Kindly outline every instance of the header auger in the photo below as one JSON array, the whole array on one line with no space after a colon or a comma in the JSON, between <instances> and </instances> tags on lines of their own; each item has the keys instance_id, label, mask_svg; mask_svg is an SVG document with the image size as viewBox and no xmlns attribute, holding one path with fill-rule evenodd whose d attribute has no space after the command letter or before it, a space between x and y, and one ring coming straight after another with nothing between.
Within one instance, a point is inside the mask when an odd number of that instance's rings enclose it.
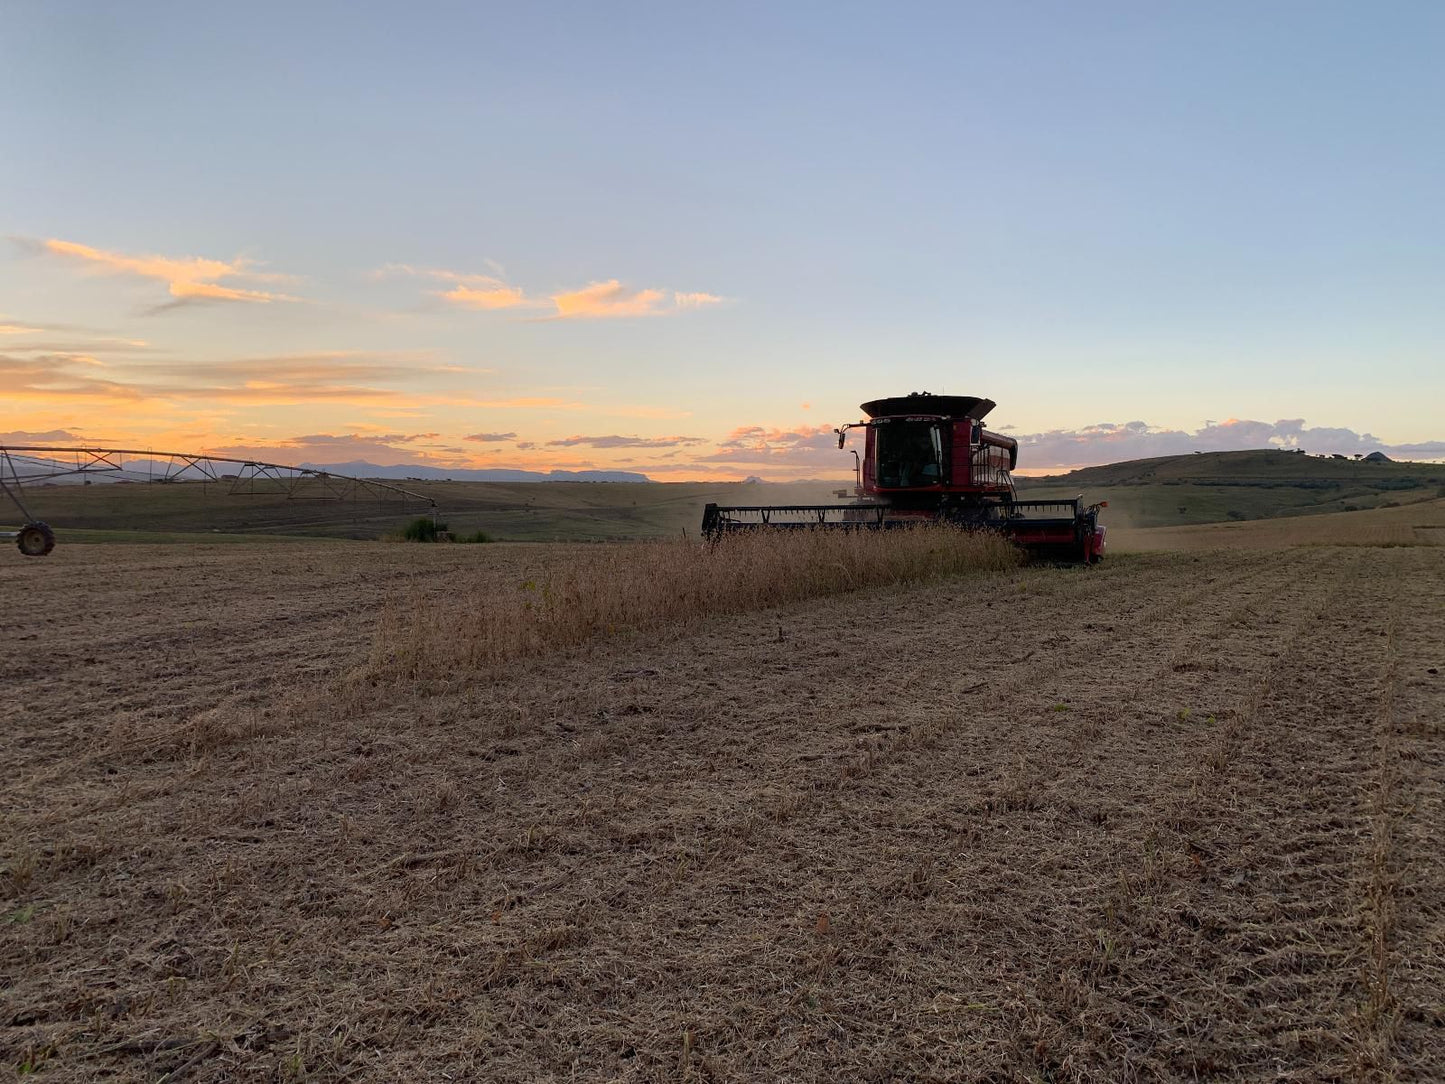
<instances>
[{"instance_id":1,"label":"header auger","mask_svg":"<svg viewBox=\"0 0 1445 1084\"><path fill-rule=\"evenodd\" d=\"M858 462L854 504L771 506L706 506L702 526L703 535L714 538L733 531L780 529L816 529L873 530L935 522L1000 531L1031 551L1045 557L1094 563L1104 555L1105 528L1098 520L1103 503L1085 505L1080 497L1064 500L1018 500L1010 472L1017 466L1018 446L1016 439L984 429L981 421L997 404L985 398L917 393L862 403L865 420L838 428L838 446L842 450L849 430L863 428L866 446Z\"/></svg>"}]
</instances>

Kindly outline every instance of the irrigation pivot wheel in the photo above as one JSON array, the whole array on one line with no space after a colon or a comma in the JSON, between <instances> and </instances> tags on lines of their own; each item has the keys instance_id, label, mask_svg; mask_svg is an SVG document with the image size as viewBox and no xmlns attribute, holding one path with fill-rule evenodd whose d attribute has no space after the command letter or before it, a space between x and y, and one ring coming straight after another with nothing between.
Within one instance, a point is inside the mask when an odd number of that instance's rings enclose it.
<instances>
[{"instance_id":1,"label":"irrigation pivot wheel","mask_svg":"<svg viewBox=\"0 0 1445 1084\"><path fill-rule=\"evenodd\" d=\"M17 533L17 544L20 552L26 556L37 557L48 555L54 548L56 543L54 532L45 522L36 521L24 525Z\"/></svg>"}]
</instances>

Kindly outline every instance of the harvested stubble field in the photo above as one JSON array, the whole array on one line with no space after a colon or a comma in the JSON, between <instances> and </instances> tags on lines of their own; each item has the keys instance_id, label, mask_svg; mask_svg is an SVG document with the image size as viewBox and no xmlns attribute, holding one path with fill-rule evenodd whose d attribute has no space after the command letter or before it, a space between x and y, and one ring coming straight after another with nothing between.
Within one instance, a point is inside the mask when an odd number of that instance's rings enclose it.
<instances>
[{"instance_id":1,"label":"harvested stubble field","mask_svg":"<svg viewBox=\"0 0 1445 1084\"><path fill-rule=\"evenodd\" d=\"M1445 548L1372 546L1123 556L1094 569L1018 568L840 595L614 636L559 656L514 660L501 676L400 679L377 663L375 632L384 601L426 596L455 609L480 575L515 586L555 573L590 547L264 546L62 547L44 561L0 563L5 625L0 1057L51 1080L751 1079L844 1080L1445 1079L1445 729Z\"/></svg>"}]
</instances>

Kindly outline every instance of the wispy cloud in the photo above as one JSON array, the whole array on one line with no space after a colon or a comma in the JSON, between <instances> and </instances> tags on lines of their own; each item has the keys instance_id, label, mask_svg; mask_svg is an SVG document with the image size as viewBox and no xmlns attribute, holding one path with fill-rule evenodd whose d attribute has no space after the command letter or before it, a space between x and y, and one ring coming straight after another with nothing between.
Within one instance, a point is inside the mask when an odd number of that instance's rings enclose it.
<instances>
[{"instance_id":1,"label":"wispy cloud","mask_svg":"<svg viewBox=\"0 0 1445 1084\"><path fill-rule=\"evenodd\" d=\"M516 309L521 310L552 311L542 319L553 320L642 317L663 315L721 304L725 299L712 293L675 291L658 288L631 289L617 279L592 282L578 289L558 291L545 296L535 296L509 281L494 266L494 273L482 274L416 266L403 263L390 263L374 271L371 277L381 279L399 276L431 279L450 287L435 291L435 296L456 307L487 311Z\"/></svg>"},{"instance_id":2,"label":"wispy cloud","mask_svg":"<svg viewBox=\"0 0 1445 1084\"><path fill-rule=\"evenodd\" d=\"M548 447L569 447L584 446L601 449L624 448L672 448L697 445L705 443L705 439L700 437L678 436L648 437L613 435L587 436L577 435L546 442Z\"/></svg>"},{"instance_id":3,"label":"wispy cloud","mask_svg":"<svg viewBox=\"0 0 1445 1084\"><path fill-rule=\"evenodd\" d=\"M517 433L512 432L504 433L477 433L464 436L462 440L480 443L497 443L517 440Z\"/></svg>"},{"instance_id":4,"label":"wispy cloud","mask_svg":"<svg viewBox=\"0 0 1445 1084\"><path fill-rule=\"evenodd\" d=\"M830 425L805 426L788 429L747 426L734 429L725 440L718 442L716 451L696 457L699 462L731 463L740 466L822 470L837 474L852 468L852 457L839 453L835 432Z\"/></svg>"},{"instance_id":5,"label":"wispy cloud","mask_svg":"<svg viewBox=\"0 0 1445 1084\"><path fill-rule=\"evenodd\" d=\"M37 432L31 431L14 431L0 433L0 445L21 445L37 443L46 444L72 444L84 442L85 438L75 432L65 429L55 429Z\"/></svg>"},{"instance_id":6,"label":"wispy cloud","mask_svg":"<svg viewBox=\"0 0 1445 1084\"><path fill-rule=\"evenodd\" d=\"M66 340L48 339L19 342L4 341L3 345L6 350L13 353L108 354L156 354L162 352L144 340L96 339L70 339Z\"/></svg>"},{"instance_id":7,"label":"wispy cloud","mask_svg":"<svg viewBox=\"0 0 1445 1084\"><path fill-rule=\"evenodd\" d=\"M311 352L236 358L212 362L151 362L130 364L127 370L143 376L220 383L224 385L275 382L306 383L343 380L348 382L371 381L408 385L420 379L472 372L453 366L433 363L428 355L402 352L317 351Z\"/></svg>"},{"instance_id":8,"label":"wispy cloud","mask_svg":"<svg viewBox=\"0 0 1445 1084\"><path fill-rule=\"evenodd\" d=\"M67 324L55 324L26 321L0 316L0 336L5 336L4 349L10 352L53 353L88 352L132 353L157 350L148 340L117 336L114 332ZM50 336L46 338L20 341L21 336Z\"/></svg>"},{"instance_id":9,"label":"wispy cloud","mask_svg":"<svg viewBox=\"0 0 1445 1084\"><path fill-rule=\"evenodd\" d=\"M460 307L481 310L500 310L516 308L545 306L545 302L541 302L528 298L523 289L509 283L499 275L457 272L443 269L419 268L404 264L389 264L375 273L376 277L388 277L398 275L429 278L451 285L449 289L437 290L436 296L449 303Z\"/></svg>"},{"instance_id":10,"label":"wispy cloud","mask_svg":"<svg viewBox=\"0 0 1445 1084\"><path fill-rule=\"evenodd\" d=\"M407 465L454 466L458 461L452 450L436 446L437 433L333 434L326 433L301 435L274 440L236 438L236 442L209 446L201 449L207 454L233 458L254 459L297 465L306 462L340 462L364 460L386 466Z\"/></svg>"},{"instance_id":11,"label":"wispy cloud","mask_svg":"<svg viewBox=\"0 0 1445 1084\"><path fill-rule=\"evenodd\" d=\"M725 299L719 296L703 292L674 292L673 300L676 307L681 309L694 308L700 308L723 303Z\"/></svg>"},{"instance_id":12,"label":"wispy cloud","mask_svg":"<svg viewBox=\"0 0 1445 1084\"><path fill-rule=\"evenodd\" d=\"M460 283L450 290L442 292L440 296L447 301L464 307L485 310L495 310L521 307L530 304L522 290L497 280L472 284Z\"/></svg>"},{"instance_id":13,"label":"wispy cloud","mask_svg":"<svg viewBox=\"0 0 1445 1084\"><path fill-rule=\"evenodd\" d=\"M453 305L464 308L489 311L528 307L546 307L546 302L528 298L523 289L507 282L500 274L484 274L460 272L445 269L418 267L409 264L390 263L374 271L371 277L380 279L398 276L427 278L450 285L450 288L436 291L436 296Z\"/></svg>"},{"instance_id":14,"label":"wispy cloud","mask_svg":"<svg viewBox=\"0 0 1445 1084\"><path fill-rule=\"evenodd\" d=\"M79 398L127 401L156 400L211 401L236 405L334 402L402 407L408 398L416 399L416 385L448 378L456 367L426 364L409 356L344 352L279 355L212 362L139 362L126 358L115 360L84 353L8 353L0 354L0 393L16 398L61 400Z\"/></svg>"},{"instance_id":15,"label":"wispy cloud","mask_svg":"<svg viewBox=\"0 0 1445 1084\"><path fill-rule=\"evenodd\" d=\"M258 270L253 262L243 258L228 261L196 257L170 257L155 255L130 255L108 251L72 241L49 239L41 245L45 251L69 260L79 262L101 272L130 275L165 282L174 304L196 301L261 303L298 301L302 299L287 294L227 285L221 280L236 280L271 283L290 282L292 277Z\"/></svg>"},{"instance_id":16,"label":"wispy cloud","mask_svg":"<svg viewBox=\"0 0 1445 1084\"><path fill-rule=\"evenodd\" d=\"M659 307L666 297L665 292L657 289L628 290L617 279L592 283L578 290L551 295L558 319L628 317L655 315L660 311Z\"/></svg>"},{"instance_id":17,"label":"wispy cloud","mask_svg":"<svg viewBox=\"0 0 1445 1084\"><path fill-rule=\"evenodd\" d=\"M635 290L628 289L618 280L612 279L601 282L594 282L578 290L554 294L551 299L557 310L552 319L583 319L656 316L687 310L693 310L721 303L723 298L708 293L668 291L654 288Z\"/></svg>"},{"instance_id":18,"label":"wispy cloud","mask_svg":"<svg viewBox=\"0 0 1445 1084\"><path fill-rule=\"evenodd\" d=\"M125 401L136 401L146 397L128 383L96 374L100 364L95 358L77 354L38 354L23 356L0 354L0 394L13 400L51 400L74 399Z\"/></svg>"}]
</instances>

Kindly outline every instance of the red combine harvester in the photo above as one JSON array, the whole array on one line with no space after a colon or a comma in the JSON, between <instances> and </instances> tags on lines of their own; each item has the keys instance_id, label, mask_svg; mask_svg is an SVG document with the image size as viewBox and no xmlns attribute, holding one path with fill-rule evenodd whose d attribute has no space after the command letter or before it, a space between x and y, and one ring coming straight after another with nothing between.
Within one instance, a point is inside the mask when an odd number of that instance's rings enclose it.
<instances>
[{"instance_id":1,"label":"red combine harvester","mask_svg":"<svg viewBox=\"0 0 1445 1084\"><path fill-rule=\"evenodd\" d=\"M701 531L711 539L730 532L769 529L883 529L923 523L945 523L967 528L998 530L1039 556L1094 563L1103 556L1106 528L1098 522L1100 504L1085 505L1079 497L1066 500L1018 500L1010 473L1017 466L1018 447L1016 439L984 429L981 420L997 405L989 399L965 396L933 395L926 392L869 401L860 407L868 419L836 430L842 450L849 429L865 429L865 449L856 461L856 502L848 504L773 506L706 506Z\"/></svg>"}]
</instances>

